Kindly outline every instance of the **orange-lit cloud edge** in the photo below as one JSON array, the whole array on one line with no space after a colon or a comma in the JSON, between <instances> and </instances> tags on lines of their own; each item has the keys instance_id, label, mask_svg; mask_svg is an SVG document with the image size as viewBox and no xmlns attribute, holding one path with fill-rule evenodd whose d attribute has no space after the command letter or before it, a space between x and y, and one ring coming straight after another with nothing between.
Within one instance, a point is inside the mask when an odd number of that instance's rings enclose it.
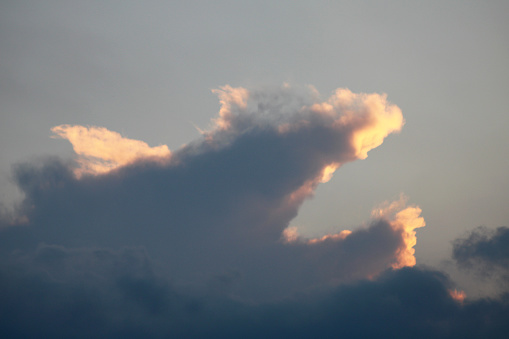
<instances>
[{"instance_id":1,"label":"orange-lit cloud edge","mask_svg":"<svg viewBox=\"0 0 509 339\"><path fill-rule=\"evenodd\" d=\"M403 114L397 106L388 102L385 94L356 94L345 88L336 89L332 96L325 101L302 106L299 112L306 112L304 118L276 124L277 131L281 134L296 130L309 123L305 117L314 116L325 118L337 131L348 132L352 159L365 159L370 150L382 144L385 137L392 133L400 131L404 124ZM76 154L78 166L74 173L79 180L83 175L103 175L119 168L147 158L165 163L171 163L171 153L166 144L151 148L145 142L126 138L103 127L71 125L60 125L52 128L53 137L66 139L71 143ZM407 198L402 195L398 201L386 202L372 211L372 219L385 219L394 231L401 234L403 242L395 254L394 261L391 265L393 269L416 265L414 245L416 245L416 229L426 225L418 206L406 206ZM227 85L213 91L219 98L221 106L218 117L213 119L211 130L201 132L206 140L213 140L216 134L234 129L234 118L245 113L249 110L250 91L244 88L235 88ZM320 175L309 180L296 190L287 196L287 204L301 203L305 199L312 196L317 186L330 180L333 174L342 164L335 162L324 165ZM282 241L287 244L298 243L315 244L325 241L342 241L353 233L347 229L335 234L327 234L320 238L308 239L301 237L295 227L287 227L282 234ZM464 299L464 293L456 291L450 295L460 302ZM317 91L312 89L314 96L317 97Z\"/></svg>"},{"instance_id":2,"label":"orange-lit cloud edge","mask_svg":"<svg viewBox=\"0 0 509 339\"><path fill-rule=\"evenodd\" d=\"M150 147L144 142L123 137L118 133L107 129L103 127L72 125L60 125L52 128L53 138L62 138L67 140L72 144L74 152L79 156L76 160L78 166L74 172L77 178L81 178L84 174L93 175L99 175L108 173L120 167L128 165L140 160L149 158L156 161L164 162L169 161L171 153L167 145L162 145L155 147Z\"/></svg>"}]
</instances>

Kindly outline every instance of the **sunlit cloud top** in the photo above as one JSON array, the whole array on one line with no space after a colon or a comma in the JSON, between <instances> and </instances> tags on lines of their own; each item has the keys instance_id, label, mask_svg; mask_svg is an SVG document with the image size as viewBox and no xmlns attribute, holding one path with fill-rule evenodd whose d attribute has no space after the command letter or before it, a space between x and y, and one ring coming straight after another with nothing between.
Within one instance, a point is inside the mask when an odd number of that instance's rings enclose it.
<instances>
[{"instance_id":1,"label":"sunlit cloud top","mask_svg":"<svg viewBox=\"0 0 509 339\"><path fill-rule=\"evenodd\" d=\"M219 96L221 106L218 117L213 120L215 127L211 133L228 130L235 133L257 126L273 127L283 134L298 130L314 124L327 124L340 133L350 133L349 139L352 149L352 157L359 159L365 159L370 150L382 144L385 137L392 133L400 131L404 124L404 118L399 107L389 102L386 94L367 93L355 93L345 88L338 88L326 101L321 101L318 91L313 88L308 88L306 92L295 95L297 91L287 84L280 89L269 94L267 90L251 91L241 87L235 88L227 85L212 91Z\"/></svg>"},{"instance_id":2,"label":"sunlit cloud top","mask_svg":"<svg viewBox=\"0 0 509 339\"><path fill-rule=\"evenodd\" d=\"M170 156L170 150L166 145L162 145L155 147L151 147L143 141L136 140L123 137L118 133L105 128L92 126L88 127L76 125L60 125L52 128L51 130L54 134L53 138L60 138L67 139L72 145L75 152L79 157L77 161L79 165L75 172L78 177L84 174L94 174L94 175L106 173L114 169L131 163L141 158L166 158Z\"/></svg>"}]
</instances>

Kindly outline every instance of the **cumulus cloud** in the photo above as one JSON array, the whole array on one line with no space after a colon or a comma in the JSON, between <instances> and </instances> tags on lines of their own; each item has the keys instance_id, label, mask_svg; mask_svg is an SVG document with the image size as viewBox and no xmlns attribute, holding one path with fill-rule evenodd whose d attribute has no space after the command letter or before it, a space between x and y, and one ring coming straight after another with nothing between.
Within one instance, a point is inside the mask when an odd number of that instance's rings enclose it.
<instances>
[{"instance_id":1,"label":"cumulus cloud","mask_svg":"<svg viewBox=\"0 0 509 339\"><path fill-rule=\"evenodd\" d=\"M242 278L234 291L240 296L257 300L278 297L313 285L375 275L390 266L399 267L415 265L412 248L415 244L413 229L424 225L419 209L412 207L388 217L378 215L369 226L341 236L330 235L326 240L291 244L280 239L305 199L311 197L318 185L327 181L343 163L366 157L369 150L380 145L387 135L402 128L403 122L401 110L387 101L385 94L355 94L346 89L337 90L327 101L319 101L316 92L302 93L287 86L276 90L253 90L225 86L215 92L220 98L221 107L218 118L213 119L213 127L199 139L171 153L166 147L151 148L143 142L123 138L117 133L101 128L63 125L53 128L54 133L69 140L78 155L81 166L78 173L102 173L98 176L77 176L66 163L53 159L40 163L21 164L15 171L15 179L26 197L19 209L37 241L67 247L103 247L117 249L127 246L142 246L163 264L174 280L184 283L207 284L208 278L231 271L239 271Z\"/></svg>"},{"instance_id":2,"label":"cumulus cloud","mask_svg":"<svg viewBox=\"0 0 509 339\"><path fill-rule=\"evenodd\" d=\"M414 246L416 245L417 239L415 229L425 226L425 221L420 215L422 211L418 206L405 207L407 199L406 197L402 195L399 201L395 201L391 203L386 202L372 212L373 216L380 218L389 218L391 226L395 231L401 232L403 240L403 246L397 251L396 258L396 262L391 266L394 268L401 268L407 266L414 266L416 263Z\"/></svg>"},{"instance_id":3,"label":"cumulus cloud","mask_svg":"<svg viewBox=\"0 0 509 339\"><path fill-rule=\"evenodd\" d=\"M378 260L382 259L393 268L397 269L408 266L414 266L416 263L414 247L417 241L415 229L426 226L424 220L420 215L422 210L415 206L406 207L407 198L402 195L399 200L391 203L385 202L372 211L373 221L369 228L362 230L343 230L335 234L327 234L319 238L307 239L299 237L297 229L293 226L283 230L283 239L286 243L293 244L302 243L311 247L326 248L326 242L336 247L338 252L344 249L361 249L367 253L369 257L362 264L357 262L354 266L362 266L366 269ZM381 252L374 255L374 249L391 243L389 237L393 237L392 246L387 246L385 256ZM363 271L363 276L372 276L380 271L373 268L371 272L357 268L357 272ZM366 241L373 242L369 245L356 242L371 232L380 234L365 237ZM360 253L353 255L349 253L339 256L356 259L363 257Z\"/></svg>"},{"instance_id":4,"label":"cumulus cloud","mask_svg":"<svg viewBox=\"0 0 509 339\"><path fill-rule=\"evenodd\" d=\"M439 273L405 268L415 266L416 229L425 225L418 206L407 206L405 198L379 206L366 225L313 239L300 238L297 229L287 228L303 202L312 196L318 185L327 182L344 163L366 158L370 150L379 146L388 135L401 129L404 122L400 109L380 94L356 94L341 88L323 102L316 91L295 90L288 86L278 89L250 90L225 86L215 91L221 102L219 115L202 137L170 153L166 146L151 148L143 142L124 138L117 133L102 128L62 125L52 129L55 134L70 141L78 156L79 168L59 159L53 158L16 165L13 177L25 196L17 210L18 216L2 217L0 241L3 304L1 313L9 320L2 330L12 336L30 336L37 333L59 336L137 337L235 335L259 337L260 333L307 334L317 324L325 331L335 331L351 322L333 322L336 316L348 320L348 309L340 305L351 305L355 316L362 316L364 310L353 307L354 296L367 309L389 309L402 316L425 299L408 304L408 294L393 287L411 285L421 294L435 296L437 302L461 318L461 302L451 283ZM442 333L439 320L425 303L423 318L433 325L425 333ZM496 301L500 311L494 317L507 313L507 305ZM21 327L30 318L34 318L32 328ZM39 317L30 310L41 310ZM383 325L388 334L391 327Z\"/></svg>"}]
</instances>

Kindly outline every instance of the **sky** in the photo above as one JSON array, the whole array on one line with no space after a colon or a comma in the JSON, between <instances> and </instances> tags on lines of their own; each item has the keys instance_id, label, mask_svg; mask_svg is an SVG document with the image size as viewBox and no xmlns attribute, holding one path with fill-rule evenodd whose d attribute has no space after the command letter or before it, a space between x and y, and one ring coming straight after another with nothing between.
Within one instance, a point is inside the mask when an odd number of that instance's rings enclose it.
<instances>
[{"instance_id":1,"label":"sky","mask_svg":"<svg viewBox=\"0 0 509 339\"><path fill-rule=\"evenodd\" d=\"M0 8L0 292L2 299L0 329L2 337L38 336L83 337L326 337L407 336L438 337L507 337L509 313L509 188L509 113L509 43L508 3L504 1L382 1L200 1L178 2L150 1L1 1Z\"/></svg>"}]
</instances>

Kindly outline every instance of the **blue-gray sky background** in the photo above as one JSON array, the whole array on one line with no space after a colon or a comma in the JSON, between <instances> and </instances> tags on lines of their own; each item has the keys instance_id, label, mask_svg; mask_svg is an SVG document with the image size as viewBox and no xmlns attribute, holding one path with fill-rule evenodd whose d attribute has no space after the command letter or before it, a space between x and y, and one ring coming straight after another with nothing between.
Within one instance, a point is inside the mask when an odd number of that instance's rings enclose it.
<instances>
[{"instance_id":1,"label":"blue-gray sky background","mask_svg":"<svg viewBox=\"0 0 509 339\"><path fill-rule=\"evenodd\" d=\"M254 88L288 84L296 86L313 85L325 99L338 87L346 87L355 92L388 93L388 99L402 109L406 124L400 134L390 136L364 160L344 165L330 182L318 188L315 198L307 202L293 222L304 234L316 236L332 230L350 229L369 219L371 209L381 201L397 199L401 192L422 208L427 227L417 230L417 262L435 264L451 255L450 241L480 225L495 227L509 224L507 204L509 200L509 111L509 21L509 3L505 1L435 1L419 2L397 1L336 2L330 1L197 1L180 2L49 1L3 1L0 5L0 200L7 205L20 196L9 180L11 164L42 155L72 156L71 144L50 137L50 127L62 124L103 126L130 138L142 140L153 146L166 143L172 151L201 136L193 125L206 129L219 109L219 102L211 90L225 84Z\"/></svg>"}]
</instances>

